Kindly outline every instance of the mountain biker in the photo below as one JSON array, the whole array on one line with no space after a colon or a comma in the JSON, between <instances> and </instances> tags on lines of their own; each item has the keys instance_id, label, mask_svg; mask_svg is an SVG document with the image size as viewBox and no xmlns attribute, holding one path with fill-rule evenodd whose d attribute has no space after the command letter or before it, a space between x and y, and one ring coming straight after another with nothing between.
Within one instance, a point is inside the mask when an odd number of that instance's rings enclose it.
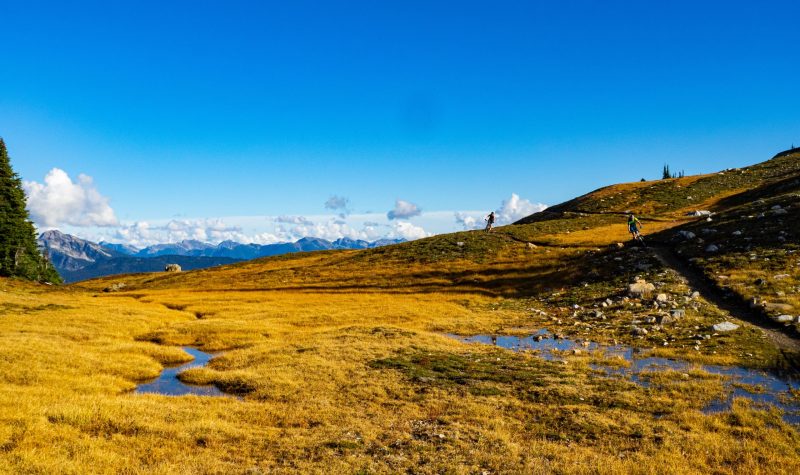
<instances>
[{"instance_id":1,"label":"mountain biker","mask_svg":"<svg viewBox=\"0 0 800 475\"><path fill-rule=\"evenodd\" d=\"M637 240L643 243L643 239L640 233L640 230L643 226L636 216L634 214L630 213L627 221L629 230L634 240Z\"/></svg>"},{"instance_id":2,"label":"mountain biker","mask_svg":"<svg viewBox=\"0 0 800 475\"><path fill-rule=\"evenodd\" d=\"M492 229L495 221L495 212L493 211L484 219L488 222L487 223L485 230L487 232L491 232Z\"/></svg>"}]
</instances>

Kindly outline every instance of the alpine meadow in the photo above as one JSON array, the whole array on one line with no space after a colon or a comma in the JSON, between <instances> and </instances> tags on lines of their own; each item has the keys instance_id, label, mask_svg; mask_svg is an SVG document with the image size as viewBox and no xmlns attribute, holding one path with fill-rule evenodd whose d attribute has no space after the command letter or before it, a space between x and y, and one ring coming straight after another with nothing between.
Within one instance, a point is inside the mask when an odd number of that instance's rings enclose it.
<instances>
[{"instance_id":1,"label":"alpine meadow","mask_svg":"<svg viewBox=\"0 0 800 475\"><path fill-rule=\"evenodd\" d=\"M260 0L0 1L0 437L0 475L796 475L800 473L800 54L797 37L800 2L787 0L634 2L625 0L379 1Z\"/></svg>"},{"instance_id":2,"label":"alpine meadow","mask_svg":"<svg viewBox=\"0 0 800 475\"><path fill-rule=\"evenodd\" d=\"M795 152L749 167L714 174L610 186L495 230L454 233L376 249L302 253L189 272L120 275L59 287L6 278L2 280L0 426L2 466L10 473L588 473L602 466L605 473L792 473L800 469L798 423L800 391L794 382L777 395L781 408L760 398L775 388L746 382L716 367L780 374L794 371L798 362L798 322L777 319L788 308L797 309L800 153ZM174 396L133 392L137 385L157 377L164 367L190 361L182 347L193 347L215 355L208 364L178 373L183 384L216 386L225 396ZM628 244L621 211L636 209L649 232L647 248ZM458 338L484 334L502 338L538 335L531 344L508 348ZM634 368L650 358L685 364ZM709 210L715 218L689 216L697 209ZM714 330L722 322L733 323L733 329ZM537 349L537 342L563 343Z\"/></svg>"}]
</instances>

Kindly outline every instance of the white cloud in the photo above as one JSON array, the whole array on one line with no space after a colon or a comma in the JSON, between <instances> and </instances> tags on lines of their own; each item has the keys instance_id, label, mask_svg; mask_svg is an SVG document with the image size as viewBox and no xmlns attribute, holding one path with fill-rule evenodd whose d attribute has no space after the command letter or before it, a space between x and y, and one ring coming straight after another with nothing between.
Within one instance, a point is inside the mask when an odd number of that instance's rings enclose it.
<instances>
[{"instance_id":1,"label":"white cloud","mask_svg":"<svg viewBox=\"0 0 800 475\"><path fill-rule=\"evenodd\" d=\"M497 224L510 224L520 219L547 208L546 205L539 203L532 203L531 201L521 198L513 192L510 198L503 201L500 208L496 210L497 220Z\"/></svg>"},{"instance_id":2,"label":"white cloud","mask_svg":"<svg viewBox=\"0 0 800 475\"><path fill-rule=\"evenodd\" d=\"M40 227L48 228L66 225L80 227L101 226L115 226L118 222L113 210L109 204L109 199L101 195L94 186L92 178L82 174L78 176L77 182L73 182L66 172L58 168L54 168L44 177L44 183L29 181L22 183L27 196L27 206L33 221Z\"/></svg>"},{"instance_id":3,"label":"white cloud","mask_svg":"<svg viewBox=\"0 0 800 475\"><path fill-rule=\"evenodd\" d=\"M422 227L416 226L409 222L405 221L400 221L392 224L392 231L388 237L393 237L402 238L408 240L415 240L431 236L431 234L425 231Z\"/></svg>"},{"instance_id":4,"label":"white cloud","mask_svg":"<svg viewBox=\"0 0 800 475\"><path fill-rule=\"evenodd\" d=\"M480 217L470 214L466 212L455 212L454 215L456 223L462 226L464 230L472 230L477 229L481 227L479 221Z\"/></svg>"},{"instance_id":5,"label":"white cloud","mask_svg":"<svg viewBox=\"0 0 800 475\"><path fill-rule=\"evenodd\" d=\"M407 219L421 214L422 210L415 204L401 199L397 199L393 210L390 210L387 214L388 220L403 219Z\"/></svg>"}]
</instances>

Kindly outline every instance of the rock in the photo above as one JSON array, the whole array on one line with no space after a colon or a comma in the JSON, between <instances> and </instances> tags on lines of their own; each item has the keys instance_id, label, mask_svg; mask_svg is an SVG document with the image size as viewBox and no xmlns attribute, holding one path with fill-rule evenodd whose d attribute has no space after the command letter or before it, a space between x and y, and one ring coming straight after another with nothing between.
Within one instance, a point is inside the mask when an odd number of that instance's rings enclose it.
<instances>
[{"instance_id":1,"label":"rock","mask_svg":"<svg viewBox=\"0 0 800 475\"><path fill-rule=\"evenodd\" d=\"M167 264L165 267L165 272L181 272L182 270L179 264Z\"/></svg>"},{"instance_id":2,"label":"rock","mask_svg":"<svg viewBox=\"0 0 800 475\"><path fill-rule=\"evenodd\" d=\"M707 210L698 210L687 213L687 216L700 217L702 217L711 216L711 212Z\"/></svg>"},{"instance_id":3,"label":"rock","mask_svg":"<svg viewBox=\"0 0 800 475\"><path fill-rule=\"evenodd\" d=\"M695 238L696 236L693 232L684 230L681 230L675 235L679 238L685 240L691 240Z\"/></svg>"},{"instance_id":4,"label":"rock","mask_svg":"<svg viewBox=\"0 0 800 475\"><path fill-rule=\"evenodd\" d=\"M656 319L658 324L663 326L668 325L674 324L676 320L669 315L660 314L662 315L658 315L657 319Z\"/></svg>"},{"instance_id":5,"label":"rock","mask_svg":"<svg viewBox=\"0 0 800 475\"><path fill-rule=\"evenodd\" d=\"M742 235L742 231L737 230L732 233L733 236L740 236Z\"/></svg>"},{"instance_id":6,"label":"rock","mask_svg":"<svg viewBox=\"0 0 800 475\"><path fill-rule=\"evenodd\" d=\"M103 289L103 292L116 292L126 287L125 283L119 282L121 283L115 283L110 286Z\"/></svg>"},{"instance_id":7,"label":"rock","mask_svg":"<svg viewBox=\"0 0 800 475\"><path fill-rule=\"evenodd\" d=\"M666 302L669 300L667 294L663 293L659 293L655 298L656 302Z\"/></svg>"},{"instance_id":8,"label":"rock","mask_svg":"<svg viewBox=\"0 0 800 475\"><path fill-rule=\"evenodd\" d=\"M643 336L648 334L647 330L643 328L634 326L635 327L632 327L631 333L636 336Z\"/></svg>"},{"instance_id":9,"label":"rock","mask_svg":"<svg viewBox=\"0 0 800 475\"><path fill-rule=\"evenodd\" d=\"M710 244L710 245L706 247L705 252L710 253L715 253L719 251L719 247L713 244Z\"/></svg>"},{"instance_id":10,"label":"rock","mask_svg":"<svg viewBox=\"0 0 800 475\"><path fill-rule=\"evenodd\" d=\"M777 280L778 280L787 278L792 277L788 274L778 274L772 277Z\"/></svg>"},{"instance_id":11,"label":"rock","mask_svg":"<svg viewBox=\"0 0 800 475\"><path fill-rule=\"evenodd\" d=\"M777 204L773 206L772 205L771 210L777 210L782 209L781 205Z\"/></svg>"},{"instance_id":12,"label":"rock","mask_svg":"<svg viewBox=\"0 0 800 475\"><path fill-rule=\"evenodd\" d=\"M784 215L788 214L788 211L785 209L780 208L778 209L773 209L771 212L772 215Z\"/></svg>"},{"instance_id":13,"label":"rock","mask_svg":"<svg viewBox=\"0 0 800 475\"><path fill-rule=\"evenodd\" d=\"M690 296L692 299L696 299L700 297L700 293L697 291L693 291Z\"/></svg>"},{"instance_id":14,"label":"rock","mask_svg":"<svg viewBox=\"0 0 800 475\"><path fill-rule=\"evenodd\" d=\"M794 321L795 320L794 316L786 314L782 314L784 315L779 315L773 318L776 322L783 323L789 323Z\"/></svg>"},{"instance_id":15,"label":"rock","mask_svg":"<svg viewBox=\"0 0 800 475\"><path fill-rule=\"evenodd\" d=\"M529 242L527 244L527 248L530 249L536 249L537 247L538 246L533 243Z\"/></svg>"},{"instance_id":16,"label":"rock","mask_svg":"<svg viewBox=\"0 0 800 475\"><path fill-rule=\"evenodd\" d=\"M628 294L632 297L639 298L654 291L655 287L652 283L648 283L643 279L638 279L635 283L629 284Z\"/></svg>"},{"instance_id":17,"label":"rock","mask_svg":"<svg viewBox=\"0 0 800 475\"><path fill-rule=\"evenodd\" d=\"M726 321L724 322L712 325L712 329L717 332L724 332L733 331L739 328L739 325Z\"/></svg>"},{"instance_id":18,"label":"rock","mask_svg":"<svg viewBox=\"0 0 800 475\"><path fill-rule=\"evenodd\" d=\"M754 284L758 286L762 286L766 284L766 282L763 278L759 278L754 281Z\"/></svg>"},{"instance_id":19,"label":"rock","mask_svg":"<svg viewBox=\"0 0 800 475\"><path fill-rule=\"evenodd\" d=\"M462 241L458 241L460 242L456 242L456 244L458 247L462 247L466 244Z\"/></svg>"},{"instance_id":20,"label":"rock","mask_svg":"<svg viewBox=\"0 0 800 475\"><path fill-rule=\"evenodd\" d=\"M670 316L676 320L681 319L685 317L686 313L684 309L674 309L670 310Z\"/></svg>"},{"instance_id":21,"label":"rock","mask_svg":"<svg viewBox=\"0 0 800 475\"><path fill-rule=\"evenodd\" d=\"M573 349L572 352L573 355L579 355L583 352L579 349Z\"/></svg>"},{"instance_id":22,"label":"rock","mask_svg":"<svg viewBox=\"0 0 800 475\"><path fill-rule=\"evenodd\" d=\"M620 242L617 242L615 245L615 247L619 249L624 248L624 244Z\"/></svg>"}]
</instances>

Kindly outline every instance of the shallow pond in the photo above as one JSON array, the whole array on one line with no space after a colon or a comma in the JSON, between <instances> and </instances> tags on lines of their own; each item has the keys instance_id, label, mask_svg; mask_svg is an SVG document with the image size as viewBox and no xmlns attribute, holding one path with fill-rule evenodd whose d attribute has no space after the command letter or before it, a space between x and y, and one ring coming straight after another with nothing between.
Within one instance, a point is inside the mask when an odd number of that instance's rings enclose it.
<instances>
[{"instance_id":1,"label":"shallow pond","mask_svg":"<svg viewBox=\"0 0 800 475\"><path fill-rule=\"evenodd\" d=\"M703 409L707 414L730 410L734 398L741 397L753 401L755 407L773 405L784 411L784 420L793 424L800 424L800 404L791 402L790 390L800 391L800 380L794 375L777 374L761 370L732 366L702 365L685 361L665 358L641 356L639 350L619 345L611 346L601 346L595 343L582 344L573 340L562 338L556 339L543 329L536 333L525 337L494 335L482 335L466 336L447 334L447 336L466 342L489 344L515 351L538 351L539 356L547 360L559 360L563 357L558 353L574 350L589 351L601 349L607 357L619 356L629 362L631 366L623 368L592 364L592 368L599 370L610 376L616 375L629 378L632 382L644 386L648 386L648 381L639 377L643 373L662 370L688 371L695 368L726 377L726 397L713 402ZM738 385L758 386L758 393L748 391Z\"/></svg>"},{"instance_id":2,"label":"shallow pond","mask_svg":"<svg viewBox=\"0 0 800 475\"><path fill-rule=\"evenodd\" d=\"M183 350L193 356L194 360L184 364L165 368L158 378L150 382L138 385L134 392L138 393L153 393L165 395L190 395L217 396L224 396L227 395L213 385L205 385L203 386L191 385L181 382L178 378L178 374L186 369L205 366L209 361L214 356L192 347L183 347Z\"/></svg>"}]
</instances>

